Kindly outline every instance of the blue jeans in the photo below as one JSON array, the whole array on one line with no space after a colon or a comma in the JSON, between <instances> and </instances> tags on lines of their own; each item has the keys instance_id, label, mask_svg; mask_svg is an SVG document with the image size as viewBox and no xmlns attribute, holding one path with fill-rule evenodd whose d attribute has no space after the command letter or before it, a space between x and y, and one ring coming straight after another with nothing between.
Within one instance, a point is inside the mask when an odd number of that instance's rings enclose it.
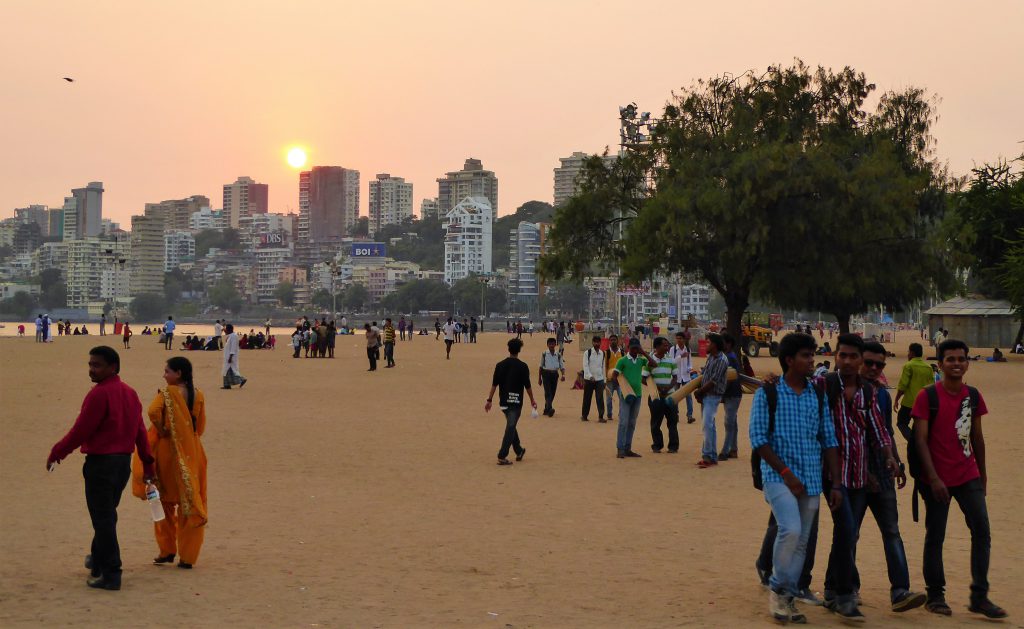
<instances>
[{"instance_id":1,"label":"blue jeans","mask_svg":"<svg viewBox=\"0 0 1024 629\"><path fill-rule=\"evenodd\" d=\"M619 424L617 434L617 449L623 451L627 451L631 450L631 446L638 416L640 411L643 398L637 396L631 401L627 401L620 391Z\"/></svg>"},{"instance_id":2,"label":"blue jeans","mask_svg":"<svg viewBox=\"0 0 1024 629\"><path fill-rule=\"evenodd\" d=\"M722 449L722 452L728 453L738 450L738 409L741 401L741 397L728 397L723 399L723 404L725 411L725 436Z\"/></svg>"},{"instance_id":3,"label":"blue jeans","mask_svg":"<svg viewBox=\"0 0 1024 629\"><path fill-rule=\"evenodd\" d=\"M891 585L890 595L892 599L910 590L910 578L904 545L899 531L898 520L897 494L890 480L887 486L883 485L879 492L864 492L862 500L857 498L852 505L857 539L859 539L862 525L866 512L870 508L882 536L883 548L886 560L889 580ZM853 583L855 591L860 589L860 580L856 565L853 567ZM854 549L854 559L856 559L856 549Z\"/></svg>"},{"instance_id":4,"label":"blue jeans","mask_svg":"<svg viewBox=\"0 0 1024 629\"><path fill-rule=\"evenodd\" d=\"M722 400L722 397L717 395L706 395L703 400L702 408L703 428L703 434L702 457L713 461L717 461L717 455L716 444L717 440L715 418L718 406Z\"/></svg>"},{"instance_id":5,"label":"blue jeans","mask_svg":"<svg viewBox=\"0 0 1024 629\"><path fill-rule=\"evenodd\" d=\"M778 525L778 531L774 547L772 566L772 574L769 580L769 585L774 592L794 596L799 592L799 580L803 570L808 541L819 506L820 496L805 494L797 498L784 483L769 482L764 484L764 496L771 508Z\"/></svg>"},{"instance_id":6,"label":"blue jeans","mask_svg":"<svg viewBox=\"0 0 1024 629\"><path fill-rule=\"evenodd\" d=\"M620 390L620 385L612 380L608 380L605 384L605 405L606 417L610 419L613 417L612 405L614 394ZM621 404L620 409L621 411Z\"/></svg>"}]
</instances>

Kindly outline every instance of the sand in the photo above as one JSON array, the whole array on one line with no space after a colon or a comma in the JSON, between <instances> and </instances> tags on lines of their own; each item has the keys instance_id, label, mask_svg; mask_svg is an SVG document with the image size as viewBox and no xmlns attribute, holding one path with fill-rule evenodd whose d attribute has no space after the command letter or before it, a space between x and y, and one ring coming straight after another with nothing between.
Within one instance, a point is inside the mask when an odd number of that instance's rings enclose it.
<instances>
[{"instance_id":1,"label":"sand","mask_svg":"<svg viewBox=\"0 0 1024 629\"><path fill-rule=\"evenodd\" d=\"M560 386L554 419L523 417L520 427L527 458L507 468L494 465L504 423L500 412L482 412L494 363L505 356L505 333L486 333L477 345L458 344L450 362L432 335L397 345L397 368L367 373L362 337L339 337L336 360L294 360L283 343L274 351L243 351L240 369L250 380L244 390L220 391L220 353L190 352L208 407L209 525L203 554L193 571L150 565L157 552L146 505L126 492L120 508L119 534L125 571L120 593L89 590L82 562L92 537L80 479L83 456L75 452L52 474L43 469L48 450L69 428L88 389L87 351L99 337L65 337L43 347L30 339L0 338L0 428L0 505L0 625L355 627L589 627L768 626L766 595L757 583L753 566L769 511L760 494L750 487L746 431L749 396L740 410L741 458L710 470L698 470L700 424L681 426L682 452L675 455L649 453L648 410L642 410L634 444L643 459L615 459L615 423L579 422L582 392ZM992 598L1011 612L1010 626L1020 626L1024 613L1020 467L1024 438L1016 422L1024 405L1024 361L1014 355L1010 364L972 363L968 380L981 388L991 413L985 421L990 473L989 502L993 533ZM879 536L869 517L858 553L867 616L873 626L933 626L940 620L920 610L899 616L888 611L888 586ZM977 624L967 613L969 536L958 510L952 509L946 547L948 599L956 614L942 626ZM165 352L153 338L138 337L123 357L123 376L148 404L161 382ZM910 520L910 492L900 492L903 531L914 588L923 588L920 561L924 527ZM832 521L823 516L814 587L821 589ZM535 372L544 337L528 338L524 356ZM811 624L838 623L821 609L808 609ZM904 361L892 358L886 372L894 382ZM578 347L566 352L571 370L580 367ZM765 356L754 361L759 373L778 364ZM902 355L910 334L892 348Z\"/></svg>"}]
</instances>

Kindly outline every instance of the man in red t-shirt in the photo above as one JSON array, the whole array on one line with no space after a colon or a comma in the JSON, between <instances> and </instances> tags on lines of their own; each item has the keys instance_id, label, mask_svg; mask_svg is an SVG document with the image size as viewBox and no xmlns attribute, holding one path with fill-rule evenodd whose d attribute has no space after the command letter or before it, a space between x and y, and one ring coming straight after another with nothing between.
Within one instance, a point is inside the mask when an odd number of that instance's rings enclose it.
<instances>
[{"instance_id":1,"label":"man in red t-shirt","mask_svg":"<svg viewBox=\"0 0 1024 629\"><path fill-rule=\"evenodd\" d=\"M968 346L962 341L950 339L938 345L937 358L944 377L941 382L923 389L919 392L912 409L916 450L920 459L921 473L927 485L920 489L926 508L923 573L927 589L926 610L943 615L952 615L944 596L945 582L942 553L950 501L955 499L963 512L971 534L971 567L972 579L969 611L993 618L1005 618L1007 613L988 599L989 584L987 578L990 559L990 528L985 495L987 483L984 442L980 418L988 413L983 398L962 382L969 365ZM930 396L938 402L937 411L932 418Z\"/></svg>"}]
</instances>

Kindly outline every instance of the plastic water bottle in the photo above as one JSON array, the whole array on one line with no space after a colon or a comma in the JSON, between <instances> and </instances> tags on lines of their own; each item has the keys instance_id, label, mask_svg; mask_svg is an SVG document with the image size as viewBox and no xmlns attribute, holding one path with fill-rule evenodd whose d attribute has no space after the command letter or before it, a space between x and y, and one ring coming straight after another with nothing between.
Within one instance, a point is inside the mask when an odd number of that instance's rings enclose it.
<instances>
[{"instance_id":1,"label":"plastic water bottle","mask_svg":"<svg viewBox=\"0 0 1024 629\"><path fill-rule=\"evenodd\" d=\"M539 416L538 410L534 407L531 412L531 418L537 419Z\"/></svg>"},{"instance_id":2,"label":"plastic water bottle","mask_svg":"<svg viewBox=\"0 0 1024 629\"><path fill-rule=\"evenodd\" d=\"M151 510L151 515L154 522L157 522L165 519L165 515L160 498L159 491L153 483L147 485L147 500Z\"/></svg>"}]
</instances>

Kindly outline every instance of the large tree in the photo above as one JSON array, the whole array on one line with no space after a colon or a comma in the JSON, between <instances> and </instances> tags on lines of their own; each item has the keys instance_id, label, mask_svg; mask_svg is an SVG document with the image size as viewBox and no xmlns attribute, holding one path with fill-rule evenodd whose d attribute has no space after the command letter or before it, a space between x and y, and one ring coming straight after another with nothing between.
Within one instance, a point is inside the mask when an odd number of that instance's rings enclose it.
<instances>
[{"instance_id":1,"label":"large tree","mask_svg":"<svg viewBox=\"0 0 1024 629\"><path fill-rule=\"evenodd\" d=\"M133 319L137 321L148 321L161 320L166 314L167 304L164 295L156 293L142 293L135 296L130 305L129 310Z\"/></svg>"},{"instance_id":2,"label":"large tree","mask_svg":"<svg viewBox=\"0 0 1024 629\"><path fill-rule=\"evenodd\" d=\"M218 308L237 314L242 310L244 303L244 299L236 287L235 278L232 274L225 274L208 290L209 302Z\"/></svg>"},{"instance_id":3,"label":"large tree","mask_svg":"<svg viewBox=\"0 0 1024 629\"><path fill-rule=\"evenodd\" d=\"M274 291L275 298L279 301L282 306L291 307L295 305L295 288L292 282L285 281L278 284Z\"/></svg>"},{"instance_id":4,"label":"large tree","mask_svg":"<svg viewBox=\"0 0 1024 629\"><path fill-rule=\"evenodd\" d=\"M387 312L396 313L415 313L421 310L449 310L452 303L452 296L451 289L441 280L413 280L402 285L394 292L384 298L381 305Z\"/></svg>"},{"instance_id":5,"label":"large tree","mask_svg":"<svg viewBox=\"0 0 1024 629\"><path fill-rule=\"evenodd\" d=\"M657 272L698 274L724 298L728 330L738 337L744 312L755 295L789 306L811 307L813 302L861 291L891 269L884 263L857 269L864 282L851 292L834 270L854 268L840 265L862 253L855 243L865 237L864 220L871 219L871 236L876 242L890 238L898 228L915 227L926 184L907 182L913 175L897 142L884 135L892 126L873 122L862 105L875 86L849 67L836 72L822 68L813 71L798 60L792 67L771 67L762 75L723 76L701 81L673 96L647 141L631 146L624 157L607 166L599 157L587 160L580 180L581 191L558 211L550 239L552 252L542 257L541 270L545 275L581 277L598 269L618 269L626 282L648 279ZM911 144L921 137L913 126L905 130ZM868 189L856 189L874 177L882 180ZM835 311L862 306L830 303ZM927 283L932 268L923 272ZM869 214L861 205L870 202Z\"/></svg>"}]
</instances>

